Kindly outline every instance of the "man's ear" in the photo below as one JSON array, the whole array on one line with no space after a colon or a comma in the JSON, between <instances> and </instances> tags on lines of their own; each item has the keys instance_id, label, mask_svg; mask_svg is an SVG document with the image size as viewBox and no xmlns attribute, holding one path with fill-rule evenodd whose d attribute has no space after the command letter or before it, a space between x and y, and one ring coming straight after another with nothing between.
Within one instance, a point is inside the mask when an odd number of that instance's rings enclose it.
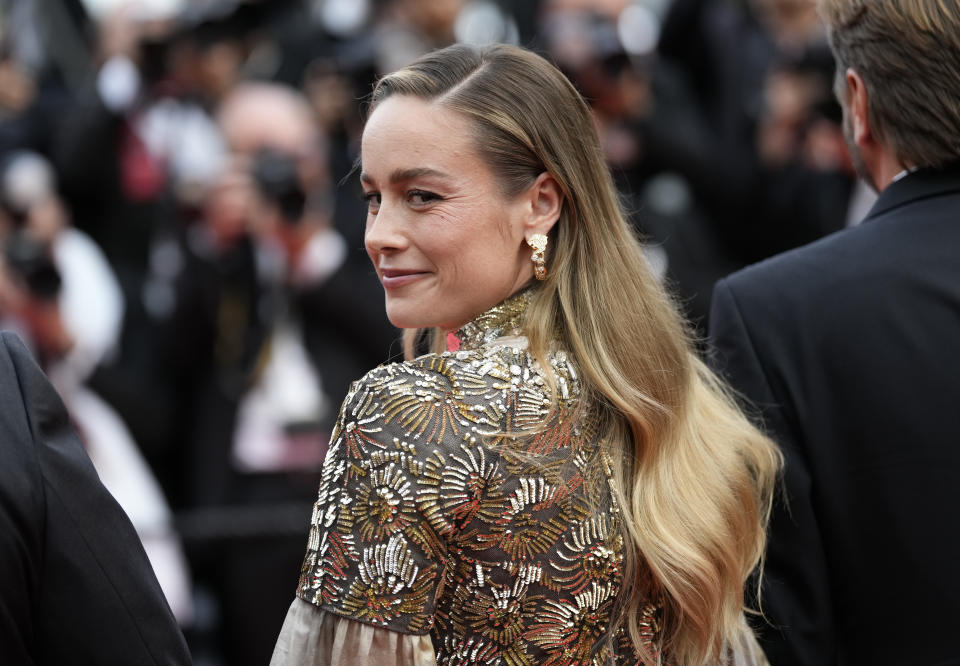
<instances>
[{"instance_id":1,"label":"man's ear","mask_svg":"<svg viewBox=\"0 0 960 666\"><path fill-rule=\"evenodd\" d=\"M526 192L529 203L529 213L524 224L524 234L527 239L534 234L548 234L560 216L564 200L564 196L559 184L555 178L547 172L542 172Z\"/></svg>"},{"instance_id":2,"label":"man's ear","mask_svg":"<svg viewBox=\"0 0 960 666\"><path fill-rule=\"evenodd\" d=\"M848 112L851 116L853 134L852 138L855 144L861 148L868 147L868 144L874 142L876 138L870 123L868 108L869 94L863 78L855 69L848 68L845 74L847 93Z\"/></svg>"}]
</instances>

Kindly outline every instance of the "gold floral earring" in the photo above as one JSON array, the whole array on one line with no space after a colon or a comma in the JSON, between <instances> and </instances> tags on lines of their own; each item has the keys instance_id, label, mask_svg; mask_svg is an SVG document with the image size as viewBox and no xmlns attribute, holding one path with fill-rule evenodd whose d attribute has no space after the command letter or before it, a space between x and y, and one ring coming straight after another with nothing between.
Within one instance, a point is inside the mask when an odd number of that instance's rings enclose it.
<instances>
[{"instance_id":1,"label":"gold floral earring","mask_svg":"<svg viewBox=\"0 0 960 666\"><path fill-rule=\"evenodd\" d=\"M536 279L541 281L546 279L547 273L545 263L545 251L547 246L548 240L547 236L543 234L534 234L525 242L534 250L531 258L534 264L535 274Z\"/></svg>"}]
</instances>

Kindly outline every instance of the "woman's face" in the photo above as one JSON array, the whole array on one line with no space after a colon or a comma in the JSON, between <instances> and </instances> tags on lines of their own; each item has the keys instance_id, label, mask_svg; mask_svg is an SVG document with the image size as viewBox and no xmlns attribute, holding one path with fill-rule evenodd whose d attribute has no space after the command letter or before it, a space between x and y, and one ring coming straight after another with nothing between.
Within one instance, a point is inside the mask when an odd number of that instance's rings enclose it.
<instances>
[{"instance_id":1,"label":"woman's face","mask_svg":"<svg viewBox=\"0 0 960 666\"><path fill-rule=\"evenodd\" d=\"M526 193L507 199L493 174L476 151L469 121L458 113L411 96L395 95L380 103L367 122L362 139L362 182L368 204L365 246L384 288L387 314L392 323L400 328L437 327L453 331L520 289L532 277L531 251L525 243L524 229L535 205Z\"/></svg>"}]
</instances>

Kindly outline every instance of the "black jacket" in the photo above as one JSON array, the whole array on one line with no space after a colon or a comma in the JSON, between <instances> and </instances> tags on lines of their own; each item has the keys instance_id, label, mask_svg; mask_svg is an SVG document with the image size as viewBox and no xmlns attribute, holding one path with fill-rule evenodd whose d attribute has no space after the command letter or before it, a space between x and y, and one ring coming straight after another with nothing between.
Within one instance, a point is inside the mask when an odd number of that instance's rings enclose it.
<instances>
[{"instance_id":1,"label":"black jacket","mask_svg":"<svg viewBox=\"0 0 960 666\"><path fill-rule=\"evenodd\" d=\"M960 664L960 644L955 633L960 619L960 165L941 171L917 171L887 186L862 225L743 270L717 284L712 308L711 335L719 368L762 413L764 424L786 454L785 497L775 504L766 568L763 608L777 629L765 627L759 635L772 664Z\"/></svg>"},{"instance_id":2,"label":"black jacket","mask_svg":"<svg viewBox=\"0 0 960 666\"><path fill-rule=\"evenodd\" d=\"M63 404L22 343L11 333L0 333L0 560L0 664L178 665L191 663L186 644L167 605L140 542L128 518L101 483L70 422Z\"/></svg>"}]
</instances>

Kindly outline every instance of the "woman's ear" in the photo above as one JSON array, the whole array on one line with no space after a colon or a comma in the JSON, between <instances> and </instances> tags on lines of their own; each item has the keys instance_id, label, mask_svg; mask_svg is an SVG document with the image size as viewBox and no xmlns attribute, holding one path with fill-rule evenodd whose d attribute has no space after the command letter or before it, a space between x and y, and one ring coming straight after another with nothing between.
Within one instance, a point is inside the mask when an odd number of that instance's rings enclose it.
<instances>
[{"instance_id":1,"label":"woman's ear","mask_svg":"<svg viewBox=\"0 0 960 666\"><path fill-rule=\"evenodd\" d=\"M524 226L524 234L527 239L534 234L548 234L560 216L564 200L564 196L559 184L555 178L547 172L542 172L526 192L530 205L529 214Z\"/></svg>"}]
</instances>

